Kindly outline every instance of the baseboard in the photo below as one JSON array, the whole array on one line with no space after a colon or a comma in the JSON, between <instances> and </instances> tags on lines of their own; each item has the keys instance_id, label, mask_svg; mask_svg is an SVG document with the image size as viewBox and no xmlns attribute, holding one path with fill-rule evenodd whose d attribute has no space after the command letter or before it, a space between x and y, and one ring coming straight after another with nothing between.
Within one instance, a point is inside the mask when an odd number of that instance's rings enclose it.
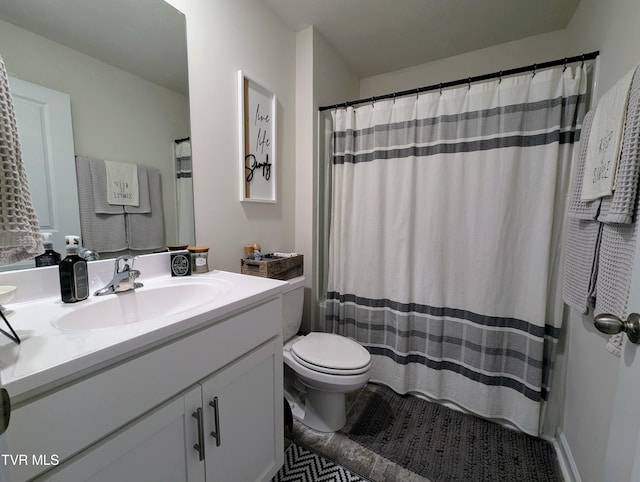
<instances>
[{"instance_id":1,"label":"baseboard","mask_svg":"<svg viewBox=\"0 0 640 482\"><path fill-rule=\"evenodd\" d=\"M569 446L564 434L560 430L552 441L555 451L557 455L560 468L565 482L581 482L581 478L574 460Z\"/></svg>"}]
</instances>

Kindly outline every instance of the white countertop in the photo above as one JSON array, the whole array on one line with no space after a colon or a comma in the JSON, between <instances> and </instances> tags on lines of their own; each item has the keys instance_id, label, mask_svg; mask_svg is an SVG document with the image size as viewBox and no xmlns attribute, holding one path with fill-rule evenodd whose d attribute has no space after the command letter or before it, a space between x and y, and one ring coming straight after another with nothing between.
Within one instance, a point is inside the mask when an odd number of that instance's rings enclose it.
<instances>
[{"instance_id":1,"label":"white countertop","mask_svg":"<svg viewBox=\"0 0 640 482\"><path fill-rule=\"evenodd\" d=\"M78 303L66 304L60 300L59 285L55 284L55 294L49 291L46 297L36 298L31 294L23 297L16 296L15 302L5 305L5 315L23 342L19 345L4 336L0 336L0 378L13 400L18 402L136 354L224 318L230 314L279 295L287 286L287 282L214 270L208 273L173 279L163 268L169 265L167 257L151 260L162 268L147 266L150 277L145 276L145 267L135 266L142 272L139 279L145 286L137 290L150 290L161 285L211 281L230 287L214 300L205 300L194 307L177 314L123 326L85 330L61 330L52 323L67 311L84 304L96 303L106 296L136 296L131 292L94 297ZM13 277L0 274L0 284L15 284L18 288L17 292L31 290L28 286L21 287L19 283L38 283L34 277L51 276L51 271L47 274L36 269ZM90 291L104 281L104 276L95 274L112 268L112 262L99 262L95 270L90 262L89 275L94 277Z\"/></svg>"}]
</instances>

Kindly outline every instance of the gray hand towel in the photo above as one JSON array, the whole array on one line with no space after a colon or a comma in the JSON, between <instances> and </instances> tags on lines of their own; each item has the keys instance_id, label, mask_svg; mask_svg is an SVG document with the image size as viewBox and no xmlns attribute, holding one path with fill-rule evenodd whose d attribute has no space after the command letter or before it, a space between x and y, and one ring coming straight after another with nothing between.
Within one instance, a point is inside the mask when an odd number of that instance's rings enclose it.
<instances>
[{"instance_id":1,"label":"gray hand towel","mask_svg":"<svg viewBox=\"0 0 640 482\"><path fill-rule=\"evenodd\" d=\"M76 156L76 162L87 163L90 175L90 179L91 193L93 197L93 208L95 214L121 215L124 211L122 205L112 205L107 203L106 189L107 181L105 165L105 160L86 157Z\"/></svg>"},{"instance_id":2,"label":"gray hand towel","mask_svg":"<svg viewBox=\"0 0 640 482\"><path fill-rule=\"evenodd\" d=\"M125 213L136 213L140 214L151 213L151 206L147 168L137 164L138 176L139 202L139 206L133 206L125 205L124 208Z\"/></svg>"},{"instance_id":3,"label":"gray hand towel","mask_svg":"<svg viewBox=\"0 0 640 482\"><path fill-rule=\"evenodd\" d=\"M583 314L587 314L590 306L594 306L598 263L598 250L601 234L602 224L594 220L585 220L568 218L563 283L563 301Z\"/></svg>"},{"instance_id":4,"label":"gray hand towel","mask_svg":"<svg viewBox=\"0 0 640 482\"><path fill-rule=\"evenodd\" d=\"M567 210L567 231L563 283L563 301L568 305L586 314L594 302L598 261L598 248L600 239L601 225L596 219L600 204L600 200L584 202L580 200L588 141L594 114L592 110L585 115L581 129L577 158L573 167L573 183L569 195Z\"/></svg>"},{"instance_id":5,"label":"gray hand towel","mask_svg":"<svg viewBox=\"0 0 640 482\"><path fill-rule=\"evenodd\" d=\"M125 227L125 216L121 205L119 214L97 214L94 203L94 187L89 158L76 156L76 167L81 233L83 246L98 252L114 252L127 249L127 241Z\"/></svg>"},{"instance_id":6,"label":"gray hand towel","mask_svg":"<svg viewBox=\"0 0 640 482\"><path fill-rule=\"evenodd\" d=\"M161 179L159 169L153 168L146 168L148 181L151 209L151 213L130 213L126 214L128 235L129 239L129 248L133 250L151 250L161 248L165 246L164 235L164 220L162 202Z\"/></svg>"}]
</instances>

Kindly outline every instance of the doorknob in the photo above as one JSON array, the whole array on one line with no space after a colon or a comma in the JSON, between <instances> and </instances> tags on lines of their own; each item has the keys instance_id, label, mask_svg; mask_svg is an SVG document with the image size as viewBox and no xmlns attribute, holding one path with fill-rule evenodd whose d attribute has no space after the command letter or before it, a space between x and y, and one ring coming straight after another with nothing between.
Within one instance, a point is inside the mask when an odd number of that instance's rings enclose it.
<instances>
[{"instance_id":1,"label":"doorknob","mask_svg":"<svg viewBox=\"0 0 640 482\"><path fill-rule=\"evenodd\" d=\"M640 342L640 314L636 313L631 313L628 317L626 321L623 321L615 315L607 314L603 314L597 315L594 319L594 326L600 331L607 334L616 334L621 332L625 332L632 343L639 344Z\"/></svg>"}]
</instances>

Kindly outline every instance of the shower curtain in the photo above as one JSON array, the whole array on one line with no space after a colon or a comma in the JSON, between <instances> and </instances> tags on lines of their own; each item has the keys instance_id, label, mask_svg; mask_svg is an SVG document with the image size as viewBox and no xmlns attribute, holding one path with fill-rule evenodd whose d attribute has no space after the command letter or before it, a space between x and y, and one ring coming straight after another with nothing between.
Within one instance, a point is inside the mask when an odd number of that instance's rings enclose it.
<instances>
[{"instance_id":1,"label":"shower curtain","mask_svg":"<svg viewBox=\"0 0 640 482\"><path fill-rule=\"evenodd\" d=\"M480 416L510 423L529 434L539 435L542 402L546 398L552 358L562 321L562 302L559 295L561 243L565 202L573 149L585 111L586 71L583 67L547 70L453 89L333 111L333 147L325 329L356 339L373 355L372 381L384 383L400 393L420 393L434 400L449 401Z\"/></svg>"},{"instance_id":2,"label":"shower curtain","mask_svg":"<svg viewBox=\"0 0 640 482\"><path fill-rule=\"evenodd\" d=\"M176 173L177 207L178 227L178 243L191 245L195 245L195 227L193 197L192 164L190 138L177 140L174 143Z\"/></svg>"}]
</instances>

